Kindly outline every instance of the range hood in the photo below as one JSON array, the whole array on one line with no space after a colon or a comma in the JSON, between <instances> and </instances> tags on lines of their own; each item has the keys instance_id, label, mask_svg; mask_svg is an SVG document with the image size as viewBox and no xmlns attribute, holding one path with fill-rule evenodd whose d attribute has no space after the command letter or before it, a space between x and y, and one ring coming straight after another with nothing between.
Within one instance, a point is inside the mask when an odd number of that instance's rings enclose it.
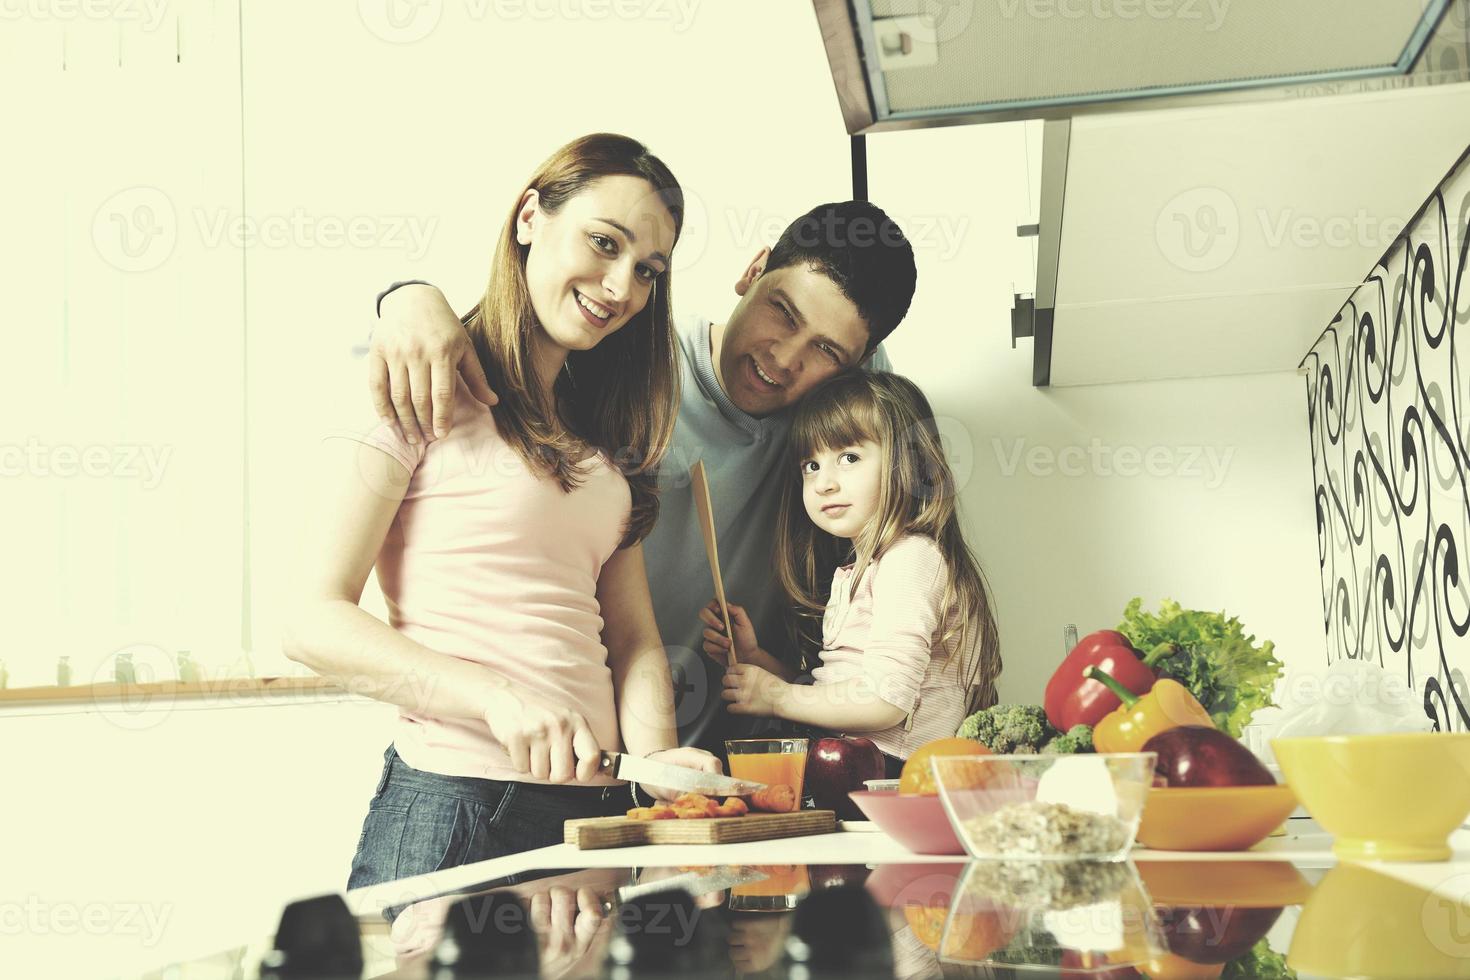
<instances>
[{"instance_id":1,"label":"range hood","mask_svg":"<svg viewBox=\"0 0 1470 980\"><path fill-rule=\"evenodd\" d=\"M1395 86L1463 80L1470 37L1461 0L1131 0L813 0L847 129L853 135L894 129L1032 118L1061 119L1083 114L1238 101L1260 101L1339 93L1356 84Z\"/></svg>"}]
</instances>

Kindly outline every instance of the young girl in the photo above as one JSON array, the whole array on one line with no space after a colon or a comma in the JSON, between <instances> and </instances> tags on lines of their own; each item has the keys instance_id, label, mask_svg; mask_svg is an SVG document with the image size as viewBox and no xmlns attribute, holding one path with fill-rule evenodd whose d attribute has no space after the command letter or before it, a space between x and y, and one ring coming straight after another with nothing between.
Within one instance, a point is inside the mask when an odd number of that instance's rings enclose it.
<instances>
[{"instance_id":1,"label":"young girl","mask_svg":"<svg viewBox=\"0 0 1470 980\"><path fill-rule=\"evenodd\" d=\"M389 423L360 426L324 442L327 498L313 523L298 606L284 645L289 656L355 691L400 706L397 725L362 828L348 886L354 888L560 842L564 818L622 813L634 804L629 788L598 772L600 750L621 751L712 771L720 767L709 754L677 747L670 674L654 618L639 544L657 517L655 470L675 419L677 375L670 311L669 262L684 213L679 185L664 164L633 139L598 133L564 146L540 167L517 196L501 233L485 294L463 321L499 403L489 412L458 382L453 431L431 443L405 436ZM364 581L375 565L390 616L385 624L358 606Z\"/></svg>"},{"instance_id":2,"label":"young girl","mask_svg":"<svg viewBox=\"0 0 1470 980\"><path fill-rule=\"evenodd\" d=\"M771 716L824 732L861 733L872 739L888 757L891 778L914 749L935 738L953 736L966 714L995 702L995 683L1002 667L988 587L962 536L956 509L956 489L928 403L915 384L898 375L857 371L836 377L809 394L795 411L789 439L789 476L777 525L776 573L793 611L792 640L799 656L777 658L761 648L743 608L729 606L737 664L726 670L723 695L733 713ZM731 647L714 602L702 612L706 654L725 660ZM806 685L798 681L814 649L819 662Z\"/></svg>"}]
</instances>

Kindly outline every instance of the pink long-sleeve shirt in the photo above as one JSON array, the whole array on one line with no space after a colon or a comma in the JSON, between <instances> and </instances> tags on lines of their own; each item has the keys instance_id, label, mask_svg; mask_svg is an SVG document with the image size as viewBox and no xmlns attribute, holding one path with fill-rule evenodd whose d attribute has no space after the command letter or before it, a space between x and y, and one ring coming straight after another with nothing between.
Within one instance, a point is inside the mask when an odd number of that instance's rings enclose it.
<instances>
[{"instance_id":1,"label":"pink long-sleeve shirt","mask_svg":"<svg viewBox=\"0 0 1470 980\"><path fill-rule=\"evenodd\" d=\"M378 555L376 569L391 625L407 637L445 655L481 664L508 680L515 690L581 711L603 750L621 749L611 673L601 636L603 621L596 593L600 571L621 542L631 510L631 492L625 479L601 453L580 465L586 471L581 486L566 494L555 481L531 470L499 433L492 417L459 381L451 433L431 443L410 445L385 423L334 432L387 454L411 472L410 483ZM450 775L544 783L512 769L504 749L483 721L438 718L401 707L393 741L401 758L416 769ZM598 786L615 781L595 776Z\"/></svg>"},{"instance_id":2,"label":"pink long-sleeve shirt","mask_svg":"<svg viewBox=\"0 0 1470 980\"><path fill-rule=\"evenodd\" d=\"M867 566L850 598L852 565L836 569L823 622L823 648L813 678L815 685L842 684L861 677L876 696L908 713L904 721L883 731L862 733L888 754L903 759L927 741L953 735L964 718L966 691L960 681L976 653L974 640L945 667L949 652L941 642L941 625L950 622L954 611L941 609L948 576L947 564L935 540L912 533L901 538Z\"/></svg>"}]
</instances>

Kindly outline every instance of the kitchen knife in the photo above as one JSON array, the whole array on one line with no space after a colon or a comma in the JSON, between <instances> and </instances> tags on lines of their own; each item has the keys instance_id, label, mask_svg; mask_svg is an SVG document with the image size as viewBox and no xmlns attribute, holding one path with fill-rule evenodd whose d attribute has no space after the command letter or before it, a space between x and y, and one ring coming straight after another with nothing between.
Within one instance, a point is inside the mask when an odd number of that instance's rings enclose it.
<instances>
[{"instance_id":1,"label":"kitchen knife","mask_svg":"<svg viewBox=\"0 0 1470 980\"><path fill-rule=\"evenodd\" d=\"M626 886L619 888L614 899L603 901L604 914L612 912L616 907L643 896L677 888L686 892L697 899L711 893L766 879L769 875L752 867L727 866L686 872L663 879Z\"/></svg>"},{"instance_id":2,"label":"kitchen knife","mask_svg":"<svg viewBox=\"0 0 1470 980\"><path fill-rule=\"evenodd\" d=\"M599 773L611 777L641 784L703 794L709 796L746 796L767 788L767 784L734 779L727 776L657 762L644 758L619 753L601 752Z\"/></svg>"}]
</instances>

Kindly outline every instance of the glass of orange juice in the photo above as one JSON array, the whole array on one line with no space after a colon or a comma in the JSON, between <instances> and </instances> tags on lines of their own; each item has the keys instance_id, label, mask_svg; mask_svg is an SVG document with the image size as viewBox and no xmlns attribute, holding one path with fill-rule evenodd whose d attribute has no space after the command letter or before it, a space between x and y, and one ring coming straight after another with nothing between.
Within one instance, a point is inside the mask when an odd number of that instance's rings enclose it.
<instances>
[{"instance_id":1,"label":"glass of orange juice","mask_svg":"<svg viewBox=\"0 0 1470 980\"><path fill-rule=\"evenodd\" d=\"M807 865L757 865L752 868L766 876L761 880L733 886L727 906L734 911L784 911L796 908L800 898L811 891Z\"/></svg>"},{"instance_id":2,"label":"glass of orange juice","mask_svg":"<svg viewBox=\"0 0 1470 980\"><path fill-rule=\"evenodd\" d=\"M793 789L798 810L801 804L808 749L808 738L788 738L784 739L746 739L725 741L730 777L770 785L785 784Z\"/></svg>"}]
</instances>

